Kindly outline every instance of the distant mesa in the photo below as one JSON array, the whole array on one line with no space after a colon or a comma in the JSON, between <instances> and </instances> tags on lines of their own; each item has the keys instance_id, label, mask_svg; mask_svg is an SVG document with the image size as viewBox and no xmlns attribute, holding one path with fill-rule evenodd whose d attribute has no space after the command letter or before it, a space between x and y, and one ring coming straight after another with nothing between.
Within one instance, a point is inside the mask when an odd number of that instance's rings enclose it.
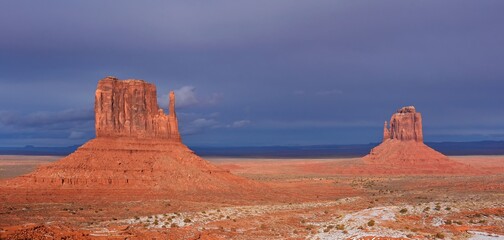
<instances>
[{"instance_id":1,"label":"distant mesa","mask_svg":"<svg viewBox=\"0 0 504 240\"><path fill-rule=\"evenodd\" d=\"M424 144L423 140L422 123L422 116L413 106L401 107L397 112L393 114L390 120L390 127L385 121L383 133L383 140L381 144L371 150L363 159L366 164L373 164L377 166L389 168L393 172L410 171L428 173L445 173L464 171L468 170L467 166L461 164L451 160L448 157Z\"/></svg>"},{"instance_id":2,"label":"distant mesa","mask_svg":"<svg viewBox=\"0 0 504 240\"><path fill-rule=\"evenodd\" d=\"M200 190L229 191L239 191L257 184L253 181L233 175L228 171L218 168L198 156L186 146L182 142L179 131L175 108L175 93L170 93L169 113L165 114L158 105L155 85L141 80L120 80L114 77L106 77L98 82L95 97L95 116L96 138L89 141L68 156L56 162L40 167L32 173L9 180L8 185L15 187L22 187L77 189L164 189L173 190L173 194L181 192L196 192Z\"/></svg>"}]
</instances>

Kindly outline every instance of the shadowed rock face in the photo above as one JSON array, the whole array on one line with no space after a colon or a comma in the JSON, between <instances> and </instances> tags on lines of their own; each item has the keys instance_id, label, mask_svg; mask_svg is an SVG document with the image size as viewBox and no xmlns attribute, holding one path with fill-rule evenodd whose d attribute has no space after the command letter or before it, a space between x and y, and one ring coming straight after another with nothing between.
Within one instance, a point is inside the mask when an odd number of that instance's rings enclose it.
<instances>
[{"instance_id":1,"label":"shadowed rock face","mask_svg":"<svg viewBox=\"0 0 504 240\"><path fill-rule=\"evenodd\" d=\"M172 91L170 94L170 114L166 115L158 106L155 86L142 80L119 80L114 77L108 77L99 81L95 96L95 125L97 137L122 137L152 139L172 139L180 142L180 137L177 120L174 107L175 97Z\"/></svg>"},{"instance_id":2,"label":"shadowed rock face","mask_svg":"<svg viewBox=\"0 0 504 240\"><path fill-rule=\"evenodd\" d=\"M415 107L411 106L400 108L395 114L392 115L390 122L390 130L387 126L387 122L385 122L384 131L383 141L390 139L396 139L402 141L407 141L411 140L419 142L423 142L422 123L422 118L420 113L416 112Z\"/></svg>"}]
</instances>

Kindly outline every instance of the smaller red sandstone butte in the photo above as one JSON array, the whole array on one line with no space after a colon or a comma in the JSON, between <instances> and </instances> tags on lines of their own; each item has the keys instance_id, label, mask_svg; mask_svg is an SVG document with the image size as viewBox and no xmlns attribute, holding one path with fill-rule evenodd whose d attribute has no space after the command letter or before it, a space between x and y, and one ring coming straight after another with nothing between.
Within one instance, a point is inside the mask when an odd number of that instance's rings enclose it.
<instances>
[{"instance_id":1,"label":"smaller red sandstone butte","mask_svg":"<svg viewBox=\"0 0 504 240\"><path fill-rule=\"evenodd\" d=\"M408 140L413 140L419 142L423 142L422 123L422 119L421 114L417 112L414 106L408 106L400 109L394 114L392 116L390 122L390 129L386 127L387 122L385 122L384 130L384 134L383 141L386 141L387 139Z\"/></svg>"},{"instance_id":2,"label":"smaller red sandstone butte","mask_svg":"<svg viewBox=\"0 0 504 240\"><path fill-rule=\"evenodd\" d=\"M392 115L389 128L386 121L384 125L383 138L382 144L372 149L370 153L363 158L364 162L368 164L374 164L382 166L388 166L395 169L408 169L408 173L413 169L417 169L414 171L424 172L441 173L446 172L471 171L470 167L463 165L451 160L446 156L429 147L423 143L422 122L422 115L412 106L408 106L399 109Z\"/></svg>"}]
</instances>

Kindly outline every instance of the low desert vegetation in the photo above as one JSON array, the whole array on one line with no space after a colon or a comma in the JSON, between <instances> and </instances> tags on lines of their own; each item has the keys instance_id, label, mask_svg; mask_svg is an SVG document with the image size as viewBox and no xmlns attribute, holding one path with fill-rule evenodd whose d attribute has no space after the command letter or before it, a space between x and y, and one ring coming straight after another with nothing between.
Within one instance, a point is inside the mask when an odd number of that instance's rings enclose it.
<instances>
[{"instance_id":1,"label":"low desert vegetation","mask_svg":"<svg viewBox=\"0 0 504 240\"><path fill-rule=\"evenodd\" d=\"M375 221L373 220L371 220L366 224L371 227L375 225Z\"/></svg>"},{"instance_id":2,"label":"low desert vegetation","mask_svg":"<svg viewBox=\"0 0 504 240\"><path fill-rule=\"evenodd\" d=\"M346 227L342 224L338 224L337 226L336 224L336 229L339 230L344 230L345 228Z\"/></svg>"}]
</instances>

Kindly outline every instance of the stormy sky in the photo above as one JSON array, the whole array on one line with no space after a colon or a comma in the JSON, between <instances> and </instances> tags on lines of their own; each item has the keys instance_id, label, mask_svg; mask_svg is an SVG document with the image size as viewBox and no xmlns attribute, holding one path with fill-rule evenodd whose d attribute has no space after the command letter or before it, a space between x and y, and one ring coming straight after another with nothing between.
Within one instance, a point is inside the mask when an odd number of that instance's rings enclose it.
<instances>
[{"instance_id":1,"label":"stormy sky","mask_svg":"<svg viewBox=\"0 0 504 240\"><path fill-rule=\"evenodd\" d=\"M381 138L383 124L397 108L412 104L423 114L425 141L504 140L504 0L435 0L415 1L395 0L341 1L337 0L319 1L265 0L243 1L110 1L97 0L75 1L17 1L0 1L0 146L65 146L83 143L94 136L94 92L98 80L110 75L123 79L132 78L142 79L157 84L160 105L166 107L168 90L175 90L178 98L178 114L184 142L191 146L237 146L343 144L378 142Z\"/></svg>"}]
</instances>

